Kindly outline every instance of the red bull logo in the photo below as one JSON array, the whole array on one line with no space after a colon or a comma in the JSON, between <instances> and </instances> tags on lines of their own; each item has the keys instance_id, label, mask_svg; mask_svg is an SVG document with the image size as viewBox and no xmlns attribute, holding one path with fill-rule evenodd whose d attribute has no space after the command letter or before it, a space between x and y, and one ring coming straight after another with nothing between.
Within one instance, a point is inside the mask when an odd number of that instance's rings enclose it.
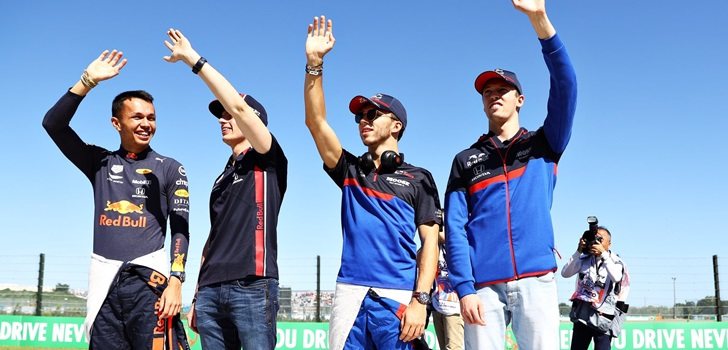
<instances>
[{"instance_id":1,"label":"red bull logo","mask_svg":"<svg viewBox=\"0 0 728 350\"><path fill-rule=\"evenodd\" d=\"M131 202L126 200L116 202L112 203L113 202L108 201L106 206L105 211L114 211L120 214L128 214L134 212L134 213L143 214L143 204L137 205Z\"/></svg>"},{"instance_id":2,"label":"red bull logo","mask_svg":"<svg viewBox=\"0 0 728 350\"><path fill-rule=\"evenodd\" d=\"M123 215L132 213L143 214L143 204L138 205L126 200L121 200L123 201L113 202L108 201L104 211L113 211L122 214L115 218L102 213L99 219L99 225L102 226L125 227L147 227L147 219L145 215L135 219L129 216Z\"/></svg>"}]
</instances>

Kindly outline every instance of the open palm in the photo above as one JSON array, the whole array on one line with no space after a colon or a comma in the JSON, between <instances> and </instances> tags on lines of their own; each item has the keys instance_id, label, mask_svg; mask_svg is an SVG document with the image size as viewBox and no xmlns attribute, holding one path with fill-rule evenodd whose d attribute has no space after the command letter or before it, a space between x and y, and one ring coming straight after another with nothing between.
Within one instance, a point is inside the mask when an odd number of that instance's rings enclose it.
<instances>
[{"instance_id":1,"label":"open palm","mask_svg":"<svg viewBox=\"0 0 728 350\"><path fill-rule=\"evenodd\" d=\"M545 0L512 0L514 7L525 14L529 14L541 12L545 12Z\"/></svg>"},{"instance_id":2,"label":"open palm","mask_svg":"<svg viewBox=\"0 0 728 350\"><path fill-rule=\"evenodd\" d=\"M185 58L192 56L195 52L190 43L188 39L183 35L181 31L176 29L170 28L167 32L169 38L171 42L165 40L164 42L165 46L172 52L169 56L164 56L163 59L168 62L172 63L181 60L185 60Z\"/></svg>"},{"instance_id":3,"label":"open palm","mask_svg":"<svg viewBox=\"0 0 728 350\"><path fill-rule=\"evenodd\" d=\"M308 25L308 34L306 42L306 54L309 62L317 65L322 63L323 57L333 48L335 41L333 34L333 26L331 20L326 21L325 15L320 17L315 17L313 23Z\"/></svg>"},{"instance_id":4,"label":"open palm","mask_svg":"<svg viewBox=\"0 0 728 350\"><path fill-rule=\"evenodd\" d=\"M93 81L98 82L112 78L117 75L127 62L127 59L122 59L123 53L116 50L110 51L104 50L97 59L90 63L86 70L89 76Z\"/></svg>"}]
</instances>

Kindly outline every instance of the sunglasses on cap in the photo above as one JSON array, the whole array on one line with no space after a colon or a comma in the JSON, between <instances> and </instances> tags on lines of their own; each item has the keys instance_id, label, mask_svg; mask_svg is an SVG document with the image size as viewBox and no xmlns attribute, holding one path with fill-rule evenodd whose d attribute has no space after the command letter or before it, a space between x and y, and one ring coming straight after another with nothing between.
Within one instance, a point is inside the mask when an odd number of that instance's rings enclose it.
<instances>
[{"instance_id":1,"label":"sunglasses on cap","mask_svg":"<svg viewBox=\"0 0 728 350\"><path fill-rule=\"evenodd\" d=\"M370 123L374 121L376 119L382 116L392 113L388 112L384 112L373 108L366 111L368 112L355 114L354 119L356 124L359 124L363 118L364 119L366 120ZM393 116L389 116L393 119L397 119Z\"/></svg>"}]
</instances>

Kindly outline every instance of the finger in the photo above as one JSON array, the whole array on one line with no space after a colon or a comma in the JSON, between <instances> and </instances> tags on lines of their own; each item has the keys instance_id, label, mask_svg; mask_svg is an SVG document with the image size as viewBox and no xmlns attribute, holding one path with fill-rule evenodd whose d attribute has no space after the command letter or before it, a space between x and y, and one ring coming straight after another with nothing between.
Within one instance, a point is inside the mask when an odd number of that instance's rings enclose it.
<instances>
[{"instance_id":1,"label":"finger","mask_svg":"<svg viewBox=\"0 0 728 350\"><path fill-rule=\"evenodd\" d=\"M103 60L103 61L108 62L116 55L117 51L116 49L115 49L111 51L111 53L106 56Z\"/></svg>"},{"instance_id":2,"label":"finger","mask_svg":"<svg viewBox=\"0 0 728 350\"><path fill-rule=\"evenodd\" d=\"M160 318L166 318L170 317L171 309L171 305L166 301L165 301L162 307L162 309L160 313Z\"/></svg>"},{"instance_id":3,"label":"finger","mask_svg":"<svg viewBox=\"0 0 728 350\"><path fill-rule=\"evenodd\" d=\"M117 72L121 70L127 63L127 59L125 57L119 64L116 68L116 70Z\"/></svg>"},{"instance_id":4,"label":"finger","mask_svg":"<svg viewBox=\"0 0 728 350\"><path fill-rule=\"evenodd\" d=\"M484 326L486 322L485 321L485 317L482 303L479 303L477 309L477 323Z\"/></svg>"},{"instance_id":5,"label":"finger","mask_svg":"<svg viewBox=\"0 0 728 350\"><path fill-rule=\"evenodd\" d=\"M403 330L401 332L400 336L400 340L407 342L411 337L411 326L409 325L405 325Z\"/></svg>"},{"instance_id":6,"label":"finger","mask_svg":"<svg viewBox=\"0 0 728 350\"><path fill-rule=\"evenodd\" d=\"M312 37L313 36L312 32L313 34L313 24L309 24L307 28L307 33L308 37Z\"/></svg>"},{"instance_id":7,"label":"finger","mask_svg":"<svg viewBox=\"0 0 728 350\"><path fill-rule=\"evenodd\" d=\"M326 31L329 38L331 38L333 34L333 26L332 21L330 18L327 22L327 26Z\"/></svg>"},{"instance_id":8,"label":"finger","mask_svg":"<svg viewBox=\"0 0 728 350\"><path fill-rule=\"evenodd\" d=\"M175 46L171 43L165 40L164 43L165 46L171 51L173 51L174 47Z\"/></svg>"},{"instance_id":9,"label":"finger","mask_svg":"<svg viewBox=\"0 0 728 350\"><path fill-rule=\"evenodd\" d=\"M119 51L115 55L111 55L113 56L110 61L109 60L110 65L115 66L123 56L123 52Z\"/></svg>"},{"instance_id":10,"label":"finger","mask_svg":"<svg viewBox=\"0 0 728 350\"><path fill-rule=\"evenodd\" d=\"M321 36L325 36L326 34L326 18L323 14L320 19L319 28L319 35Z\"/></svg>"},{"instance_id":11,"label":"finger","mask_svg":"<svg viewBox=\"0 0 728 350\"><path fill-rule=\"evenodd\" d=\"M313 34L314 36L318 36L319 34L319 17L314 17L313 28Z\"/></svg>"},{"instance_id":12,"label":"finger","mask_svg":"<svg viewBox=\"0 0 728 350\"><path fill-rule=\"evenodd\" d=\"M108 50L104 50L99 56L97 59L98 60L103 60L103 58L107 55L109 51Z\"/></svg>"},{"instance_id":13,"label":"finger","mask_svg":"<svg viewBox=\"0 0 728 350\"><path fill-rule=\"evenodd\" d=\"M176 36L179 39L177 40L181 40L185 37L184 36L180 30L174 30L174 32Z\"/></svg>"},{"instance_id":14,"label":"finger","mask_svg":"<svg viewBox=\"0 0 728 350\"><path fill-rule=\"evenodd\" d=\"M476 321L473 316L473 314L471 310L467 310L465 314L464 312L464 318L465 318L467 323L470 324L475 324L476 322Z\"/></svg>"}]
</instances>

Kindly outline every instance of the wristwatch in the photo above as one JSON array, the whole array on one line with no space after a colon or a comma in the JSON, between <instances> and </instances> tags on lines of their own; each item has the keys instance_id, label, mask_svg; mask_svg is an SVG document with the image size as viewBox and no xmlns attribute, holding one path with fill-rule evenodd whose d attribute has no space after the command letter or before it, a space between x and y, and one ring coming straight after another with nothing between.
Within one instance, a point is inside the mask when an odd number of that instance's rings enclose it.
<instances>
[{"instance_id":1,"label":"wristwatch","mask_svg":"<svg viewBox=\"0 0 728 350\"><path fill-rule=\"evenodd\" d=\"M427 305L430 303L431 299L430 294L427 292L413 292L412 296L416 298L416 299L420 304Z\"/></svg>"},{"instance_id":2,"label":"wristwatch","mask_svg":"<svg viewBox=\"0 0 728 350\"><path fill-rule=\"evenodd\" d=\"M177 277L183 284L185 281L185 272L181 271L173 271L170 273L170 277Z\"/></svg>"}]
</instances>

